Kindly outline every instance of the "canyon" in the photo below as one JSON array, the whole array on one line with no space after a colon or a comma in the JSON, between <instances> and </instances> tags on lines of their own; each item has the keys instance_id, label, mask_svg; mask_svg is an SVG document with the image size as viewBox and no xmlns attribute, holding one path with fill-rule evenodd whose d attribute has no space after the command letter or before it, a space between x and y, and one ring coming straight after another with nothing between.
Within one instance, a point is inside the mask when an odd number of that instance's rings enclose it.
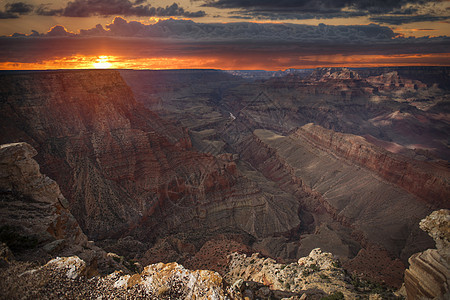
<instances>
[{"instance_id":1,"label":"canyon","mask_svg":"<svg viewBox=\"0 0 450 300\"><path fill-rule=\"evenodd\" d=\"M94 255L106 271L113 268L129 271L132 264L115 262L106 252L112 252L143 265L176 262L189 269L206 269L217 272L232 283L239 277L230 277L230 253L249 256L257 252L272 263L290 264L310 255L316 247L337 256L346 272L358 274L361 278L399 288L410 256L434 246L432 239L419 229L419 222L434 210L450 206L448 137L450 132L449 97L445 79L449 74L449 68L422 69L362 69L328 68L284 74L262 79L216 70L172 70L162 71L104 70L56 71L0 73L0 144L15 143L27 157L35 156L42 173L56 181L61 191L51 205L64 216L65 228L80 237L73 241L58 228L59 236L39 240L39 244L59 244L65 255L78 255L89 265ZM13 203L17 193L30 195L12 185L2 189L3 197ZM19 226L7 216L14 215L5 205L0 226ZM48 258L60 253L56 250L45 252ZM66 245L78 245L75 250Z\"/></svg>"}]
</instances>

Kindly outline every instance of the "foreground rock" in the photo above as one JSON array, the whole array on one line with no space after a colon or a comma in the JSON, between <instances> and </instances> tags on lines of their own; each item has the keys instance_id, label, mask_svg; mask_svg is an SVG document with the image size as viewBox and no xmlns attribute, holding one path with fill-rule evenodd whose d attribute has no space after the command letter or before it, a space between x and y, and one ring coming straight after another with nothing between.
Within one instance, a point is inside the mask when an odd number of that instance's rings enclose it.
<instances>
[{"instance_id":1,"label":"foreground rock","mask_svg":"<svg viewBox=\"0 0 450 300\"><path fill-rule=\"evenodd\" d=\"M249 257L235 253L230 256L229 272L224 278L216 272L207 270L189 270L176 263L159 263L146 266L142 272L131 275L124 275L120 270L105 276L91 275L85 261L76 256L55 258L42 266L12 260L8 266L0 267L0 298L11 299L167 299L288 299L294 300L303 299L321 299L333 294L332 299L368 299L392 298L393 294L387 290L378 286L370 285L346 274L337 261L330 253L325 253L315 248L308 257L301 258L298 262L287 265L277 264L274 260L256 255Z\"/></svg>"},{"instance_id":2,"label":"foreground rock","mask_svg":"<svg viewBox=\"0 0 450 300\"><path fill-rule=\"evenodd\" d=\"M371 297L379 297L381 293L385 297L393 296L388 290L379 285L362 281L356 277L352 277L344 271L339 262L331 253L323 252L318 248L312 250L308 256L300 258L297 262L289 264L281 264L270 258L266 258L260 257L258 253L251 256L235 253L230 256L229 268L225 278L230 282L234 282L234 286L239 285L243 285L240 290L243 297L248 297L252 299L259 297L257 293L261 294L262 289L249 288L259 284L268 288L266 295L278 296L295 299L295 297L306 297L306 299L320 299L327 295L340 295L346 299L355 299Z\"/></svg>"},{"instance_id":3,"label":"foreground rock","mask_svg":"<svg viewBox=\"0 0 450 300\"><path fill-rule=\"evenodd\" d=\"M405 272L405 286L408 299L450 299L450 210L443 209L434 212L420 222L420 228L427 232L435 240L437 249L429 249L423 252L417 253L411 256L409 260L410 266Z\"/></svg>"}]
</instances>

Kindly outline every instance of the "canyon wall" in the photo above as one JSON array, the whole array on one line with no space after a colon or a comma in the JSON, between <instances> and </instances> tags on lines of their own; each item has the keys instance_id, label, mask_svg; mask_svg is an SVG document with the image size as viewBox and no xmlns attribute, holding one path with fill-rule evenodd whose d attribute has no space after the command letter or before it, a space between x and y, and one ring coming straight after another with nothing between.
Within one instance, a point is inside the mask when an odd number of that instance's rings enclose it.
<instances>
[{"instance_id":1,"label":"canyon wall","mask_svg":"<svg viewBox=\"0 0 450 300\"><path fill-rule=\"evenodd\" d=\"M70 203L70 209L88 236L94 238L117 237L132 233L145 241L165 233L198 229L217 230L227 227L259 236L286 231L298 225L298 217L289 208L279 207L258 187L240 174L231 158L227 156L216 157L193 150L187 130L163 120L134 100L133 94L117 71L64 71L20 73L0 76L1 115L0 126L2 130L1 142L27 141L38 150L37 160L45 173L60 182L61 188Z\"/></svg>"},{"instance_id":2,"label":"canyon wall","mask_svg":"<svg viewBox=\"0 0 450 300\"><path fill-rule=\"evenodd\" d=\"M435 207L449 207L450 191L450 184L447 179L450 178L450 171L446 166L436 163L413 160L387 151L368 142L363 137L347 134L338 133L310 123L296 130L292 135L293 138L304 139L323 150L358 164L374 172L389 182L393 183L418 196L425 202Z\"/></svg>"},{"instance_id":3,"label":"canyon wall","mask_svg":"<svg viewBox=\"0 0 450 300\"><path fill-rule=\"evenodd\" d=\"M401 257L405 260L413 253L430 245L430 241L417 228L418 221L431 211L426 204L413 195L385 181L379 177L371 170L358 166L353 157L342 158L338 156L339 152L331 147L325 149L320 147L299 135L297 131L287 136L278 135L268 130L255 130L253 138L248 140L239 146L241 158L248 161L266 176L277 183L283 189L295 195L310 194L314 200L307 197L301 198L302 207L314 213L316 219L321 220L317 213L324 210L343 225L350 227L353 231L353 238L365 245L371 244L381 245L394 256ZM300 130L307 130L311 125L307 125ZM409 218L402 218L405 213ZM320 136L325 139L326 135Z\"/></svg>"},{"instance_id":4,"label":"canyon wall","mask_svg":"<svg viewBox=\"0 0 450 300\"><path fill-rule=\"evenodd\" d=\"M83 259L86 267L86 274L91 275L101 272L109 273L113 270L127 270L127 268L115 261L104 251L87 238L74 217L68 209L69 205L56 182L40 172L40 168L38 164L33 158L37 153L35 149L26 143L0 144L0 242L2 255L10 249L12 254L7 257L0 257L1 268L6 267L16 259L23 261L43 263L55 256L65 256L76 255ZM2 277L2 281L7 279Z\"/></svg>"}]
</instances>

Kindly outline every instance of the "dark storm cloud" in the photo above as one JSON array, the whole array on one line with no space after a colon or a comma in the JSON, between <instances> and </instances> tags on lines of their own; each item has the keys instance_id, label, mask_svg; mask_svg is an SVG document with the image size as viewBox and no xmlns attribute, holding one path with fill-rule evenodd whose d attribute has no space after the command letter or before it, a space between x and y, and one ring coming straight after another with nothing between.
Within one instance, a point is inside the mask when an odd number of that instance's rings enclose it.
<instances>
[{"instance_id":1,"label":"dark storm cloud","mask_svg":"<svg viewBox=\"0 0 450 300\"><path fill-rule=\"evenodd\" d=\"M29 4L27 4L23 2L15 2L17 3L6 4L5 7L5 11L9 13L26 14L30 13L33 9L33 6Z\"/></svg>"},{"instance_id":2,"label":"dark storm cloud","mask_svg":"<svg viewBox=\"0 0 450 300\"><path fill-rule=\"evenodd\" d=\"M418 9L407 5L422 5L440 2L440 0L283 0L279 1L265 0L203 0L203 6L222 8L241 9L233 13L238 17L282 20L285 19L316 19L339 18L349 18L358 16L381 15L391 13L406 15L413 15L417 13Z\"/></svg>"},{"instance_id":3,"label":"dark storm cloud","mask_svg":"<svg viewBox=\"0 0 450 300\"><path fill-rule=\"evenodd\" d=\"M5 12L6 11L0 11L0 19L10 19L19 18L19 16L17 14Z\"/></svg>"},{"instance_id":4,"label":"dark storm cloud","mask_svg":"<svg viewBox=\"0 0 450 300\"><path fill-rule=\"evenodd\" d=\"M64 11L64 9L51 9L47 7L50 5L46 4L42 4L37 7L35 12L37 15L46 16L61 16Z\"/></svg>"},{"instance_id":5,"label":"dark storm cloud","mask_svg":"<svg viewBox=\"0 0 450 300\"><path fill-rule=\"evenodd\" d=\"M389 41L397 35L388 27L373 24L367 25L333 26L322 24L315 26L311 25L295 24L251 23L252 22L232 23L199 23L189 20L178 20L170 19L160 21L154 24L147 25L140 22L134 21L129 22L120 17L116 17L111 24L106 25L106 31L100 24L94 28L80 31L81 36L86 35L132 37L167 38L187 40L208 41L238 41L242 40L253 41L265 41L269 44L280 41L286 41L294 43L320 41L326 43L344 42L355 43L370 43L380 41Z\"/></svg>"},{"instance_id":6,"label":"dark storm cloud","mask_svg":"<svg viewBox=\"0 0 450 300\"><path fill-rule=\"evenodd\" d=\"M389 12L395 9L397 9L407 4L423 4L427 2L434 2L436 1L416 0L283 0L279 1L267 0L205 0L203 5L206 6L221 8L238 8L262 11L271 11L273 12L286 10L298 12L306 12L327 13L340 11L345 8L352 8L360 10L364 10L372 13Z\"/></svg>"},{"instance_id":7,"label":"dark storm cloud","mask_svg":"<svg viewBox=\"0 0 450 300\"><path fill-rule=\"evenodd\" d=\"M184 10L184 8L175 3L169 6L163 7L153 7L148 4L143 4L147 1L140 1L140 0L132 2L128 0L77 0L68 2L66 7L61 9L50 9L45 5L40 5L36 11L36 14L41 15L50 16L55 15L55 16L78 17L103 16L119 15L128 16L162 17L170 16L197 17L202 17L207 14L203 11L190 12Z\"/></svg>"},{"instance_id":8,"label":"dark storm cloud","mask_svg":"<svg viewBox=\"0 0 450 300\"><path fill-rule=\"evenodd\" d=\"M18 15L23 15L28 14L33 11L33 6L29 4L22 2L17 2L13 3L7 3L4 8L4 11L0 11L0 19L6 19L17 18L20 16Z\"/></svg>"},{"instance_id":9,"label":"dark storm cloud","mask_svg":"<svg viewBox=\"0 0 450 300\"><path fill-rule=\"evenodd\" d=\"M409 16L401 15L384 15L382 16L370 17L370 20L379 23L383 23L393 25L399 25L408 23L421 22L427 22L442 21L450 19L450 16L444 16L422 15Z\"/></svg>"},{"instance_id":10,"label":"dark storm cloud","mask_svg":"<svg viewBox=\"0 0 450 300\"><path fill-rule=\"evenodd\" d=\"M358 17L362 16L366 16L368 14L357 11L353 11L337 12L323 14L309 13L278 12L265 12L248 11L244 12L234 12L230 17L238 19L247 19L270 20L298 20L321 19L346 18Z\"/></svg>"}]
</instances>

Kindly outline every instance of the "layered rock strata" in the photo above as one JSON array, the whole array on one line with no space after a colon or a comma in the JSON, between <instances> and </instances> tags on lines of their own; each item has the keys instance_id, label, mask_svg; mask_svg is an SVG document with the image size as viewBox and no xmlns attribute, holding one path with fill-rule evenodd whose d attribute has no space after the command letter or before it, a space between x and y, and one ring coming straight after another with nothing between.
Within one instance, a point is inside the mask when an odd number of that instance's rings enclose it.
<instances>
[{"instance_id":1,"label":"layered rock strata","mask_svg":"<svg viewBox=\"0 0 450 300\"><path fill-rule=\"evenodd\" d=\"M88 240L75 219L68 209L68 202L61 192L57 183L40 172L39 164L32 158L37 155L37 151L27 143L1 144L0 149L0 240L5 243L5 249L11 249L17 258L29 261L43 261L56 255L78 255L86 261L88 269L95 273L99 272L106 272L112 269L126 269L108 257L107 253ZM8 258L5 263L9 263Z\"/></svg>"},{"instance_id":2,"label":"layered rock strata","mask_svg":"<svg viewBox=\"0 0 450 300\"><path fill-rule=\"evenodd\" d=\"M162 119L136 102L132 93L117 71L65 71L15 74L0 76L1 111L0 126L5 134L1 136L0 141L7 142L26 140L38 150L37 158L45 172L58 181L69 202L71 211L89 237L98 239L133 234L141 240L148 240L172 232L202 229L210 231L232 228L258 237L286 231L298 226L299 221L291 207L280 206L267 194L240 173L230 155L218 157L197 152L192 149L188 131Z\"/></svg>"},{"instance_id":3,"label":"layered rock strata","mask_svg":"<svg viewBox=\"0 0 450 300\"><path fill-rule=\"evenodd\" d=\"M420 228L425 231L435 240L437 249L429 249L423 252L417 253L411 256L409 260L410 267L405 272L405 286L408 299L448 299L450 296L450 211L442 209L434 212L420 222Z\"/></svg>"},{"instance_id":4,"label":"layered rock strata","mask_svg":"<svg viewBox=\"0 0 450 300\"><path fill-rule=\"evenodd\" d=\"M50 251L54 246L62 248L62 243L67 246L79 247L86 246L88 242L87 238L83 233L75 219L68 210L68 202L61 193L56 182L40 173L39 166L33 158L38 152L28 144L22 143L0 145L0 189L2 198L0 214L0 221L3 231L12 230L17 235L21 235L35 241L36 245L42 245Z\"/></svg>"},{"instance_id":5,"label":"layered rock strata","mask_svg":"<svg viewBox=\"0 0 450 300\"><path fill-rule=\"evenodd\" d=\"M302 204L311 211L324 209L341 223L354 229L354 235L369 242L382 245L391 253L406 258L414 252L414 247L423 247L429 244L427 239L422 239L422 246L418 243L423 237L418 239L419 231L415 229L420 219L430 211L427 206L414 196L374 175L371 171L361 167L349 160L344 159L335 154L331 146L326 150L318 147L301 136L296 132L287 136L282 136L267 130L255 130L253 138L240 146L242 159L247 160L269 178L279 183L280 187L294 194L300 195L306 193L314 196L316 200ZM411 217L407 220L401 217L406 212Z\"/></svg>"},{"instance_id":6,"label":"layered rock strata","mask_svg":"<svg viewBox=\"0 0 450 300\"><path fill-rule=\"evenodd\" d=\"M292 137L305 140L323 150L352 162L356 163L374 172L389 182L397 185L414 194L435 207L448 207L450 196L450 184L447 179L450 178L450 170L445 166L429 162L420 161L409 159L382 149L367 141L363 137L335 132L311 123L300 128L293 133Z\"/></svg>"}]
</instances>

